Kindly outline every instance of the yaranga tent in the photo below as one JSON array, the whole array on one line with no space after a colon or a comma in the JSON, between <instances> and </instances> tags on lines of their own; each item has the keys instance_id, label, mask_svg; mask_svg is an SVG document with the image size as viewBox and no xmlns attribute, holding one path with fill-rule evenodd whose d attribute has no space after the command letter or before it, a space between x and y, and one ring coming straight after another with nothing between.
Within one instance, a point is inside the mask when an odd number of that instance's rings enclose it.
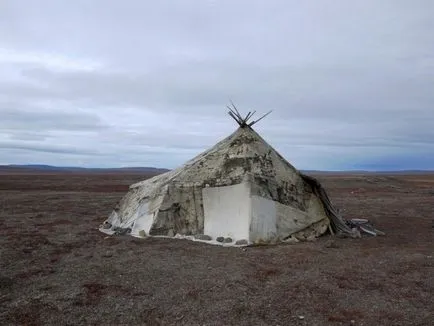
<instances>
[{"instance_id":1,"label":"yaranga tent","mask_svg":"<svg viewBox=\"0 0 434 326\"><path fill-rule=\"evenodd\" d=\"M151 236L182 237L215 243L222 242L228 245L260 243L273 243L290 239L311 239L327 232L337 233L343 236L356 236L356 232L350 228L334 209L325 191L317 180L298 171L253 130L252 126L259 120L249 122L253 114L249 113L244 119L233 106L228 113L240 124L237 130L210 149L200 154L179 168L132 185L127 193L101 227L101 231L109 234L118 233L127 233L138 237Z\"/></svg>"}]
</instances>

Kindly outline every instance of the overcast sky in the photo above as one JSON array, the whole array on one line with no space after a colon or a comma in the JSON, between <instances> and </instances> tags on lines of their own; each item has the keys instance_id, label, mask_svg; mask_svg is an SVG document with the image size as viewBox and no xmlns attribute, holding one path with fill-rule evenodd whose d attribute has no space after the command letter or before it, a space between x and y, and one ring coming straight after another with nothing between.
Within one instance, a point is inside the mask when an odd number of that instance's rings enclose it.
<instances>
[{"instance_id":1,"label":"overcast sky","mask_svg":"<svg viewBox=\"0 0 434 326\"><path fill-rule=\"evenodd\" d=\"M214 144L235 130L237 126L227 115L225 107L231 98L243 113L253 110L264 113L271 109L273 113L256 125L256 130L297 168L333 170L352 169L434 169L434 0L372 0L252 1L222 0L218 1L68 0L1 0L0 5L0 164L29 163L101 167L140 166L175 167Z\"/></svg>"}]
</instances>

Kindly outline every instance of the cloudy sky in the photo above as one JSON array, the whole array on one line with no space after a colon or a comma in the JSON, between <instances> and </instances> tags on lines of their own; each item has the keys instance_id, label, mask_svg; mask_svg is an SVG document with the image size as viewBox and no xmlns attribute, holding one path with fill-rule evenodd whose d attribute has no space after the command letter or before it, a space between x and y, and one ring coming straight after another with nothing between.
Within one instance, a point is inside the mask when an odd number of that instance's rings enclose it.
<instances>
[{"instance_id":1,"label":"cloudy sky","mask_svg":"<svg viewBox=\"0 0 434 326\"><path fill-rule=\"evenodd\" d=\"M273 113L257 125L256 130L299 169L434 169L434 18L434 0L307 0L258 1L246 0L170 0L157 1L135 0L38 0L1 0L0 5L0 164L36 163L57 165L99 167L140 166L175 167L209 147L236 129L235 123L227 116L225 108L231 98L243 113L253 110L264 113L271 109Z\"/></svg>"}]
</instances>

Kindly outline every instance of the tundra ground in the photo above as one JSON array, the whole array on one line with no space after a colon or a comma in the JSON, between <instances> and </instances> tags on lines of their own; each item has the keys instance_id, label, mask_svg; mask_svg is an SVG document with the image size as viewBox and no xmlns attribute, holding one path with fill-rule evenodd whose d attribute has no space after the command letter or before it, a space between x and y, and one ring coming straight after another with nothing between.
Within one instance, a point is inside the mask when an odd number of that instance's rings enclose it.
<instances>
[{"instance_id":1,"label":"tundra ground","mask_svg":"<svg viewBox=\"0 0 434 326\"><path fill-rule=\"evenodd\" d=\"M225 248L182 240L156 239L139 239L127 236L108 237L96 230L128 189L128 185L148 177L143 175L111 174L5 174L0 176L0 325L310 325L433 325L433 268L434 174L392 175L367 174L363 175L326 174L319 176L334 203L346 218L369 218L377 228L386 232L384 237L365 237L361 239L338 239L325 236L314 242L246 248Z\"/></svg>"}]
</instances>

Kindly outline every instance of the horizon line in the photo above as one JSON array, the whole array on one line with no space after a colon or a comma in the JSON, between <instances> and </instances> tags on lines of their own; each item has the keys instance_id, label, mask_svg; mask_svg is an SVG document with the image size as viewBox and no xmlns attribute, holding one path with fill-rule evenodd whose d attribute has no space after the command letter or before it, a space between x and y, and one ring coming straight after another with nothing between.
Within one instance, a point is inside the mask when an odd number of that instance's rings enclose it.
<instances>
[{"instance_id":1,"label":"horizon line","mask_svg":"<svg viewBox=\"0 0 434 326\"><path fill-rule=\"evenodd\" d=\"M94 167L78 166L60 165L56 165L32 163L33 164L0 164L0 167L18 168L39 169L65 169L98 170L111 170L134 169L145 169L166 170L170 171L174 169L169 168L152 166L132 166L110 167ZM427 168L429 169L421 168L403 168L401 169L335 169L297 169L298 171L311 172L376 172L434 172L434 168Z\"/></svg>"}]
</instances>

